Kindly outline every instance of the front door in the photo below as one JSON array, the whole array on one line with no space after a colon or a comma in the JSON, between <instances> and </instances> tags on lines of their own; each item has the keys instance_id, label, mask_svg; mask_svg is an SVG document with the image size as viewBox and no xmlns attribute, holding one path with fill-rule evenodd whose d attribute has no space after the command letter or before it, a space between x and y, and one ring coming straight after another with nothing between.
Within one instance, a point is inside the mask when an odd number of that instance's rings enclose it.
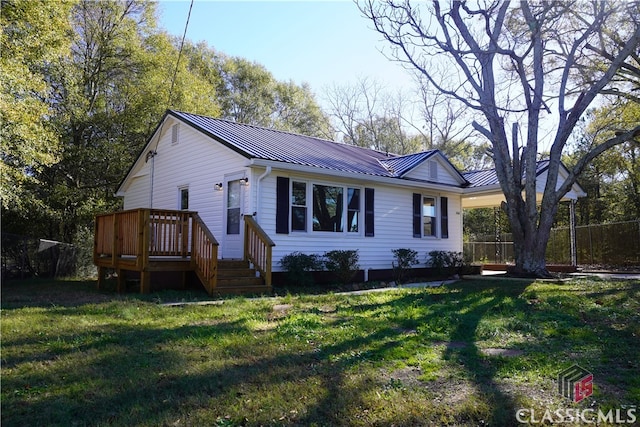
<instances>
[{"instance_id":1,"label":"front door","mask_svg":"<svg viewBox=\"0 0 640 427\"><path fill-rule=\"evenodd\" d=\"M242 200L242 193L243 187L239 180L231 180L226 183L225 188L227 189L223 216L224 220L224 239L222 251L222 257L226 259L239 259L243 258L243 226L241 218Z\"/></svg>"}]
</instances>

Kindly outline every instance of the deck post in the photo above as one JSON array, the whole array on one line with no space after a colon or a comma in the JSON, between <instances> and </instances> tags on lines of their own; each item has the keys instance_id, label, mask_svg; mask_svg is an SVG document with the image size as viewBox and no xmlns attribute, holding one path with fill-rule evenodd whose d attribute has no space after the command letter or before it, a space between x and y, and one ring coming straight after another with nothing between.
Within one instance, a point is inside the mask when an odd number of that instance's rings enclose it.
<instances>
[{"instance_id":1,"label":"deck post","mask_svg":"<svg viewBox=\"0 0 640 427\"><path fill-rule=\"evenodd\" d=\"M103 282L105 273L104 268L105 267L99 266L97 268L98 279L97 277L97 289L100 290L102 289Z\"/></svg>"},{"instance_id":2,"label":"deck post","mask_svg":"<svg viewBox=\"0 0 640 427\"><path fill-rule=\"evenodd\" d=\"M124 272L122 269L118 268L116 269L117 279L116 290L118 294L125 292L126 290L126 282L124 278Z\"/></svg>"},{"instance_id":3,"label":"deck post","mask_svg":"<svg viewBox=\"0 0 640 427\"><path fill-rule=\"evenodd\" d=\"M149 293L151 289L151 273L149 270L150 237L150 209L143 209L141 216L142 224L141 231L142 229L141 238L141 251L139 255L141 259L140 274L140 292L143 294Z\"/></svg>"},{"instance_id":4,"label":"deck post","mask_svg":"<svg viewBox=\"0 0 640 427\"><path fill-rule=\"evenodd\" d=\"M147 270L142 270L140 273L140 292L141 294L145 294L150 293L151 287L151 272Z\"/></svg>"},{"instance_id":5,"label":"deck post","mask_svg":"<svg viewBox=\"0 0 640 427\"><path fill-rule=\"evenodd\" d=\"M188 243L189 239L189 222L190 214L187 212L183 212L180 217L181 219L181 235L182 239L181 246L182 257L186 259L189 249Z\"/></svg>"},{"instance_id":6,"label":"deck post","mask_svg":"<svg viewBox=\"0 0 640 427\"><path fill-rule=\"evenodd\" d=\"M119 258L118 250L119 228L118 216L115 212L112 216L113 229L112 244L112 260L111 265L115 267L117 266L118 256Z\"/></svg>"}]
</instances>

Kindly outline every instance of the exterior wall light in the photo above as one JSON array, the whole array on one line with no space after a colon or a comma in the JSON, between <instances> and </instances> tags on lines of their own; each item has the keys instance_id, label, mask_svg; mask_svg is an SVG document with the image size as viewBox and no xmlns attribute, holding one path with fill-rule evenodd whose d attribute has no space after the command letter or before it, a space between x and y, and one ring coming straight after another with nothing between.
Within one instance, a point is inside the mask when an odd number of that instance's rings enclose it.
<instances>
[{"instance_id":1,"label":"exterior wall light","mask_svg":"<svg viewBox=\"0 0 640 427\"><path fill-rule=\"evenodd\" d=\"M223 185L221 182L219 183L214 184L214 189L217 191L222 191L223 189Z\"/></svg>"},{"instance_id":2,"label":"exterior wall light","mask_svg":"<svg viewBox=\"0 0 640 427\"><path fill-rule=\"evenodd\" d=\"M240 184L243 186L248 186L249 184L249 178L247 177L245 177L240 179Z\"/></svg>"}]
</instances>

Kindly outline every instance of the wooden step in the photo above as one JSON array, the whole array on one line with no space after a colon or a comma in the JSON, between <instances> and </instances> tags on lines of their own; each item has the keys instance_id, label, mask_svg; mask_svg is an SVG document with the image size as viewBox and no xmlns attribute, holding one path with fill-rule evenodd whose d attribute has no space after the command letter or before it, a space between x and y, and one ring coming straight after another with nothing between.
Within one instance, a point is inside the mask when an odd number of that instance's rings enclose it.
<instances>
[{"instance_id":1,"label":"wooden step","mask_svg":"<svg viewBox=\"0 0 640 427\"><path fill-rule=\"evenodd\" d=\"M217 288L224 287L232 287L255 286L265 286L262 278L253 276L255 277L219 277L217 283Z\"/></svg>"},{"instance_id":2,"label":"wooden step","mask_svg":"<svg viewBox=\"0 0 640 427\"><path fill-rule=\"evenodd\" d=\"M213 294L218 294L222 295L227 294L270 294L273 289L262 284L261 285L255 286L245 285L247 286L218 286L214 289Z\"/></svg>"},{"instance_id":3,"label":"wooden step","mask_svg":"<svg viewBox=\"0 0 640 427\"><path fill-rule=\"evenodd\" d=\"M256 274L256 270L250 267L249 261L239 260L218 260L217 285L213 292L222 294L268 293L272 290L266 286L263 279Z\"/></svg>"},{"instance_id":4,"label":"wooden step","mask_svg":"<svg viewBox=\"0 0 640 427\"><path fill-rule=\"evenodd\" d=\"M218 269L236 269L249 268L249 262L244 260L223 259L219 259L218 262Z\"/></svg>"}]
</instances>

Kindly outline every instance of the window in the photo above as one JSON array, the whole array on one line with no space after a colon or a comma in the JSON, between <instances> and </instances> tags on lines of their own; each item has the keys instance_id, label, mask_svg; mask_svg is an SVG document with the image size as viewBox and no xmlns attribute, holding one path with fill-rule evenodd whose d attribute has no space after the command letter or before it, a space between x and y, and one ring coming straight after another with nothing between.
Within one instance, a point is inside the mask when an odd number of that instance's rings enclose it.
<instances>
[{"instance_id":1,"label":"window","mask_svg":"<svg viewBox=\"0 0 640 427\"><path fill-rule=\"evenodd\" d=\"M343 214L343 187L336 187L313 184L313 231L343 232L342 218Z\"/></svg>"},{"instance_id":2,"label":"window","mask_svg":"<svg viewBox=\"0 0 640 427\"><path fill-rule=\"evenodd\" d=\"M227 202L227 234L240 234L240 206L241 198L240 180L228 181Z\"/></svg>"},{"instance_id":3,"label":"window","mask_svg":"<svg viewBox=\"0 0 640 427\"><path fill-rule=\"evenodd\" d=\"M374 191L371 187L365 189L348 187L317 184L307 182L291 180L285 177L277 177L276 186L276 233L287 234L291 232L307 232L312 231L338 233L348 233L352 235L364 235L370 237L374 236Z\"/></svg>"},{"instance_id":4,"label":"window","mask_svg":"<svg viewBox=\"0 0 640 427\"><path fill-rule=\"evenodd\" d=\"M423 207L422 211L423 217L423 236L436 236L436 202L435 198L424 196L423 199Z\"/></svg>"},{"instance_id":5,"label":"window","mask_svg":"<svg viewBox=\"0 0 640 427\"><path fill-rule=\"evenodd\" d=\"M347 204L348 208L347 215L347 232L359 232L360 202L360 190L353 188L347 188Z\"/></svg>"},{"instance_id":6,"label":"window","mask_svg":"<svg viewBox=\"0 0 640 427\"><path fill-rule=\"evenodd\" d=\"M306 183L293 181L292 185L291 208L291 231L306 231L307 223L306 191Z\"/></svg>"},{"instance_id":7,"label":"window","mask_svg":"<svg viewBox=\"0 0 640 427\"><path fill-rule=\"evenodd\" d=\"M189 189L187 188L181 188L180 191L180 202L179 202L181 211L182 210L188 210L189 208Z\"/></svg>"},{"instance_id":8,"label":"window","mask_svg":"<svg viewBox=\"0 0 640 427\"><path fill-rule=\"evenodd\" d=\"M437 237L437 198L430 196L424 196L418 193L413 193L413 235L415 238L428 237ZM448 233L448 223L447 225L447 235Z\"/></svg>"}]
</instances>

